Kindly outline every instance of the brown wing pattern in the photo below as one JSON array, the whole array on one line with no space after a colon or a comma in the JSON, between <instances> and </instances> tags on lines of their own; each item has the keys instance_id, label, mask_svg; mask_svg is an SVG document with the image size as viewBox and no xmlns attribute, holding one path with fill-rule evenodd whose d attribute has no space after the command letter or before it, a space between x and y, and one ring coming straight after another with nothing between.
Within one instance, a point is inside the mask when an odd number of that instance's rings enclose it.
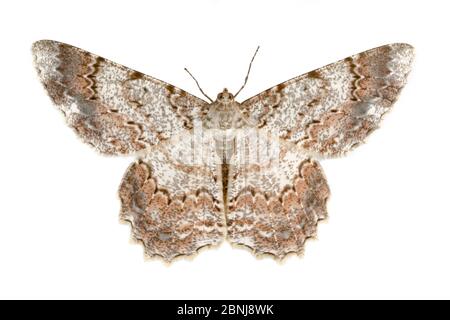
<instances>
[{"instance_id":1,"label":"brown wing pattern","mask_svg":"<svg viewBox=\"0 0 450 320\"><path fill-rule=\"evenodd\" d=\"M184 134L192 128L194 119L202 115L208 104L178 88L85 51L66 44L53 41L43 40L33 44L34 61L40 78L53 101L65 115L68 123L86 143L93 145L99 151L106 154L129 154L146 148L175 136Z\"/></svg>"},{"instance_id":2,"label":"brown wing pattern","mask_svg":"<svg viewBox=\"0 0 450 320\"><path fill-rule=\"evenodd\" d=\"M259 134L248 138L244 137L237 143L236 152L230 164L230 178L227 212L228 239L231 243L248 247L257 255L269 254L280 259L291 253L301 253L308 238L315 236L318 222L327 217L326 203L329 196L329 190L325 176L319 164L305 154L281 141L279 145L271 136Z\"/></svg>"},{"instance_id":3,"label":"brown wing pattern","mask_svg":"<svg viewBox=\"0 0 450 320\"><path fill-rule=\"evenodd\" d=\"M334 156L342 154L351 150L362 142L378 125L385 113L391 109L406 81L413 58L413 48L407 44L392 44L370 50L353 56L282 83L242 103L242 111L254 123L260 128L272 132L278 132L280 138L296 144L313 155Z\"/></svg>"},{"instance_id":4,"label":"brown wing pattern","mask_svg":"<svg viewBox=\"0 0 450 320\"><path fill-rule=\"evenodd\" d=\"M181 186L176 186L176 191L170 190L170 185L162 183L161 178L166 172L157 172L157 164L143 161L137 161L129 167L122 181L119 191L122 204L121 219L130 222L132 229L132 235L134 239L140 241L144 246L146 255L151 257L158 256L169 262L179 256L195 254L201 248L218 244L223 241L225 230L224 217L220 197L214 194L214 190L208 190L208 175L199 176L194 180L189 180L196 183L191 188L186 189ZM183 176L188 179L187 175Z\"/></svg>"}]
</instances>

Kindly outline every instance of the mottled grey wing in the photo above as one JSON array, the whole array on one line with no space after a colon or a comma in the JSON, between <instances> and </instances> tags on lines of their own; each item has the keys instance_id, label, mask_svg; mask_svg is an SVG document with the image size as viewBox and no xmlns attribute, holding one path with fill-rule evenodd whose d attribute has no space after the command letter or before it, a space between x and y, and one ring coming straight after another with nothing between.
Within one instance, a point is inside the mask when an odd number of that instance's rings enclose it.
<instances>
[{"instance_id":1,"label":"mottled grey wing","mask_svg":"<svg viewBox=\"0 0 450 320\"><path fill-rule=\"evenodd\" d=\"M65 115L68 123L86 143L90 144L103 154L129 154L185 133L192 128L194 119L201 116L208 106L206 102L171 85L120 65L93 54L66 44L53 41L44 40L34 43L32 49L37 70L40 78L53 101Z\"/></svg>"},{"instance_id":2,"label":"mottled grey wing","mask_svg":"<svg viewBox=\"0 0 450 320\"><path fill-rule=\"evenodd\" d=\"M284 82L249 99L241 104L242 112L261 129L265 129L285 140L296 144L313 155L334 156L348 152L361 143L379 124L384 114L391 109L406 81L414 57L413 47L407 44L391 44L369 50Z\"/></svg>"},{"instance_id":3,"label":"mottled grey wing","mask_svg":"<svg viewBox=\"0 0 450 320\"><path fill-rule=\"evenodd\" d=\"M303 252L306 240L316 235L318 222L327 217L326 203L329 196L329 188L324 174L318 162L310 158L304 153L282 141L278 144L276 140L259 132L253 137L240 139L237 145L235 154L230 164L227 208L226 212L227 220L227 231L228 239L231 243L249 248L257 255L269 254L279 259L283 258L289 254L297 254Z\"/></svg>"}]
</instances>

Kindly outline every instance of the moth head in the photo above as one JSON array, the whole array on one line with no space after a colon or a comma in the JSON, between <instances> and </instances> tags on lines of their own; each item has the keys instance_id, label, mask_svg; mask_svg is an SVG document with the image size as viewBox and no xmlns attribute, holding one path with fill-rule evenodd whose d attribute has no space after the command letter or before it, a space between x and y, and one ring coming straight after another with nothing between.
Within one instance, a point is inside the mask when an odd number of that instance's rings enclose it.
<instances>
[{"instance_id":1,"label":"moth head","mask_svg":"<svg viewBox=\"0 0 450 320\"><path fill-rule=\"evenodd\" d=\"M229 89L225 88L224 89L221 93L220 92L217 96L217 102L224 104L226 104L230 103L234 101L234 97L232 93L227 90Z\"/></svg>"}]
</instances>

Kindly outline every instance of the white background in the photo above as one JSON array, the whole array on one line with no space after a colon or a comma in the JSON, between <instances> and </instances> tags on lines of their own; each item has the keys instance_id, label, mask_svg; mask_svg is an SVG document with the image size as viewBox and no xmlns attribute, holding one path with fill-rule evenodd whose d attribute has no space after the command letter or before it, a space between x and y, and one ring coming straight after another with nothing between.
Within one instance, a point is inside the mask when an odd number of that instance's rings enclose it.
<instances>
[{"instance_id":1,"label":"white background","mask_svg":"<svg viewBox=\"0 0 450 320\"><path fill-rule=\"evenodd\" d=\"M0 298L280 298L450 298L450 267L449 152L449 36L449 1L261 1L173 1L41 1L2 1L0 5L1 58L0 65L1 124L0 209ZM248 85L240 97L241 101L277 83L358 52L391 42L408 42L416 47L416 61L408 83L394 109L366 143L346 157L322 162L332 193L328 208L330 218L319 226L318 240L307 242L305 256L278 263L269 258L257 259L245 250L232 248L226 242L218 249L204 250L193 259L177 261L169 266L158 260L144 261L142 246L129 243L130 227L118 222L119 202L117 191L122 175L134 158L102 157L80 141L65 124L61 115L52 105L38 81L32 65L31 43L40 39L53 39L72 44L164 80L198 95L195 84L182 69L187 65L212 97L225 86L235 92L242 83L251 56L257 45L261 45Z\"/></svg>"}]
</instances>

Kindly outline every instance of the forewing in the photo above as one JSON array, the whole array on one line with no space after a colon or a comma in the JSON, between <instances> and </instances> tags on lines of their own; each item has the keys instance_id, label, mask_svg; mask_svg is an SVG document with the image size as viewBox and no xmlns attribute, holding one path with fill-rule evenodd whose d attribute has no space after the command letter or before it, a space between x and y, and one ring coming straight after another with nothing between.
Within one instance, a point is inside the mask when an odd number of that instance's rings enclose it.
<instances>
[{"instance_id":1,"label":"forewing","mask_svg":"<svg viewBox=\"0 0 450 320\"><path fill-rule=\"evenodd\" d=\"M201 116L206 109L208 104L204 101L189 94L184 91L166 83L115 63L93 54L66 44L45 40L33 44L34 61L40 78L53 101L64 114L69 126L73 127L82 140L93 146L99 151L106 154L129 154L146 148L191 130L194 119Z\"/></svg>"},{"instance_id":2,"label":"forewing","mask_svg":"<svg viewBox=\"0 0 450 320\"><path fill-rule=\"evenodd\" d=\"M406 81L413 58L413 48L407 44L392 44L370 50L345 59L287 81L265 91L241 104L242 112L261 129L277 134L283 140L297 144L312 155L335 156L349 151L361 143L379 124L384 114L391 109Z\"/></svg>"}]
</instances>

